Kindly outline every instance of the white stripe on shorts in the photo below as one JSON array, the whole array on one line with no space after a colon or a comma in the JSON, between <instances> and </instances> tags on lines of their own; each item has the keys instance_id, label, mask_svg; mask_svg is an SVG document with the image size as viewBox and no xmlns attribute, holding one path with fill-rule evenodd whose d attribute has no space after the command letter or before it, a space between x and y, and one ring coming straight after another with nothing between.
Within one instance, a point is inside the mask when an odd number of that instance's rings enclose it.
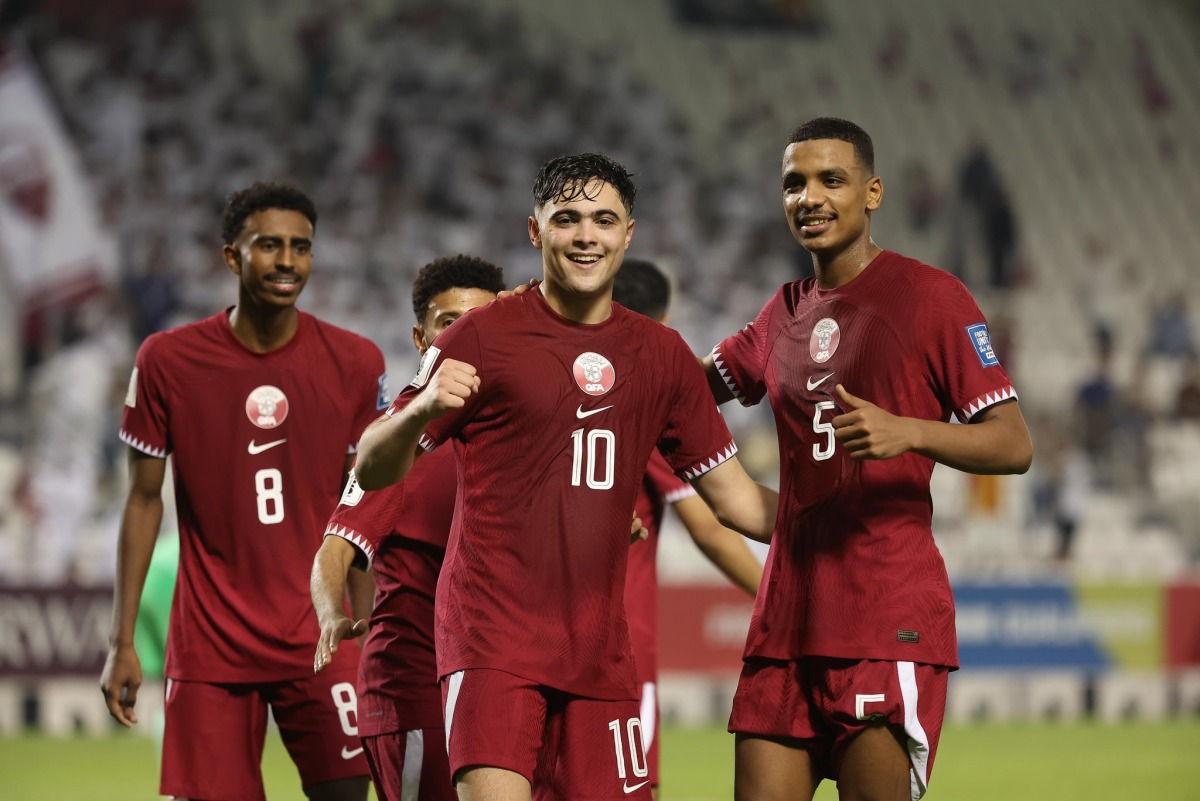
<instances>
[{"instance_id":1,"label":"white stripe on shorts","mask_svg":"<svg viewBox=\"0 0 1200 801\"><path fill-rule=\"evenodd\" d=\"M656 714L657 710L656 697L656 685L653 681L643 683L639 714L642 726L642 737L644 749L648 755L654 739L656 728Z\"/></svg>"},{"instance_id":2,"label":"white stripe on shorts","mask_svg":"<svg viewBox=\"0 0 1200 801\"><path fill-rule=\"evenodd\" d=\"M448 754L454 714L457 701L461 688L464 676L464 671L460 670L450 675L448 681L448 689L445 714L446 749Z\"/></svg>"},{"instance_id":3,"label":"white stripe on shorts","mask_svg":"<svg viewBox=\"0 0 1200 801\"><path fill-rule=\"evenodd\" d=\"M910 794L912 801L919 801L927 790L928 773L929 741L918 716L918 688L915 675L915 667L913 662L896 662L898 677L904 708L904 726L908 739L908 749L910 761Z\"/></svg>"},{"instance_id":4,"label":"white stripe on shorts","mask_svg":"<svg viewBox=\"0 0 1200 801\"><path fill-rule=\"evenodd\" d=\"M401 801L417 801L419 794L424 755L424 731L419 729L406 731L406 742L404 758L401 773Z\"/></svg>"}]
</instances>

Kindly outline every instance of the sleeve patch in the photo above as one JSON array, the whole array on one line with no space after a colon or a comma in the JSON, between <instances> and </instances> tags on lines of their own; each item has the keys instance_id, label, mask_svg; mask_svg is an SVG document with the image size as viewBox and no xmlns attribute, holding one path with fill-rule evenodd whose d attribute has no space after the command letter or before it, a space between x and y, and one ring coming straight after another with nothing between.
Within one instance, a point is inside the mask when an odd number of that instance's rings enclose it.
<instances>
[{"instance_id":1,"label":"sleeve patch","mask_svg":"<svg viewBox=\"0 0 1200 801\"><path fill-rule=\"evenodd\" d=\"M965 327L967 334L983 367L996 367L999 363L993 349L986 323L979 323Z\"/></svg>"},{"instance_id":2,"label":"sleeve patch","mask_svg":"<svg viewBox=\"0 0 1200 801\"><path fill-rule=\"evenodd\" d=\"M388 392L387 373L385 372L378 377L377 410L381 411L388 408L391 398Z\"/></svg>"},{"instance_id":3,"label":"sleeve patch","mask_svg":"<svg viewBox=\"0 0 1200 801\"><path fill-rule=\"evenodd\" d=\"M430 346L422 356L418 371L410 383L410 386L417 388L422 388L431 376L433 366L441 352L436 346Z\"/></svg>"},{"instance_id":4,"label":"sleeve patch","mask_svg":"<svg viewBox=\"0 0 1200 801\"><path fill-rule=\"evenodd\" d=\"M138 383L138 368L135 366L132 371L124 403L128 408L136 408L137 391Z\"/></svg>"},{"instance_id":5,"label":"sleeve patch","mask_svg":"<svg viewBox=\"0 0 1200 801\"><path fill-rule=\"evenodd\" d=\"M365 494L357 480L355 471L352 469L349 473L348 480L340 500L339 505L350 507L356 506L360 503Z\"/></svg>"}]
</instances>

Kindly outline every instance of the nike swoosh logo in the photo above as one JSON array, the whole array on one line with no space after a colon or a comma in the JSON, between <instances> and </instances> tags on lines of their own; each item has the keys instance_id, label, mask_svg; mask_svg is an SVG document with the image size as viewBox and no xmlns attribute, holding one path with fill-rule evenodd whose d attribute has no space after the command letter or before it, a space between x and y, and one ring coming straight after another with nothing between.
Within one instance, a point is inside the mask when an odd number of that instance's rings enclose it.
<instances>
[{"instance_id":1,"label":"nike swoosh logo","mask_svg":"<svg viewBox=\"0 0 1200 801\"><path fill-rule=\"evenodd\" d=\"M603 407L587 411L584 411L581 404L577 410L576 414L578 419L583 419L592 415L599 413L608 409L613 408L613 405Z\"/></svg>"},{"instance_id":2,"label":"nike swoosh logo","mask_svg":"<svg viewBox=\"0 0 1200 801\"><path fill-rule=\"evenodd\" d=\"M811 377L807 381L807 388L810 392L819 386L836 373L832 372L815 381Z\"/></svg>"},{"instance_id":3,"label":"nike swoosh logo","mask_svg":"<svg viewBox=\"0 0 1200 801\"><path fill-rule=\"evenodd\" d=\"M248 451L250 455L256 455L284 443L288 439L282 439L259 445L257 445L252 439L248 446Z\"/></svg>"},{"instance_id":4,"label":"nike swoosh logo","mask_svg":"<svg viewBox=\"0 0 1200 801\"><path fill-rule=\"evenodd\" d=\"M647 780L633 786L629 786L627 782L623 782L623 789L625 794L629 794L649 783Z\"/></svg>"},{"instance_id":5,"label":"nike swoosh logo","mask_svg":"<svg viewBox=\"0 0 1200 801\"><path fill-rule=\"evenodd\" d=\"M343 747L341 753L342 758L345 760L351 759L363 753L363 747L359 747L352 750L344 746Z\"/></svg>"}]
</instances>

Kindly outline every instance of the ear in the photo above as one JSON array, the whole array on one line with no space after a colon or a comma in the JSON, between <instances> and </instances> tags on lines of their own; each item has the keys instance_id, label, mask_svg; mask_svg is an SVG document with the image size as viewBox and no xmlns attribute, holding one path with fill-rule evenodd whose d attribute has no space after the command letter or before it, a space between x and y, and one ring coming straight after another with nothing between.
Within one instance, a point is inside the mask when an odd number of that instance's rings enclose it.
<instances>
[{"instance_id":1,"label":"ear","mask_svg":"<svg viewBox=\"0 0 1200 801\"><path fill-rule=\"evenodd\" d=\"M222 251L224 260L231 271L235 274L240 276L242 269L241 258L241 254L235 246L230 244L225 244Z\"/></svg>"},{"instance_id":2,"label":"ear","mask_svg":"<svg viewBox=\"0 0 1200 801\"><path fill-rule=\"evenodd\" d=\"M540 238L540 226L536 217L532 215L528 217L528 235L532 245L538 250L542 250L542 244Z\"/></svg>"},{"instance_id":3,"label":"ear","mask_svg":"<svg viewBox=\"0 0 1200 801\"><path fill-rule=\"evenodd\" d=\"M425 332L422 325L414 325L412 331L412 337L414 346L421 355L428 349L428 345L425 340Z\"/></svg>"},{"instance_id":4,"label":"ear","mask_svg":"<svg viewBox=\"0 0 1200 801\"><path fill-rule=\"evenodd\" d=\"M626 250L630 246L636 222L637 221L631 218L628 223L625 240L625 246Z\"/></svg>"},{"instance_id":5,"label":"ear","mask_svg":"<svg viewBox=\"0 0 1200 801\"><path fill-rule=\"evenodd\" d=\"M874 176L868 181L866 211L875 211L881 206L884 190L882 178L879 176Z\"/></svg>"}]
</instances>

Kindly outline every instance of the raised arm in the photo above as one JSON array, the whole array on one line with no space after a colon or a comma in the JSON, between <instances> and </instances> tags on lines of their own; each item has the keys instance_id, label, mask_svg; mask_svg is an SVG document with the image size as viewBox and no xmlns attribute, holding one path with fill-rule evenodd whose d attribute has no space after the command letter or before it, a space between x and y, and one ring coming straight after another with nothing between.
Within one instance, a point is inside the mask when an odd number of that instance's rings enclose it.
<instances>
[{"instance_id":1,"label":"raised arm","mask_svg":"<svg viewBox=\"0 0 1200 801\"><path fill-rule=\"evenodd\" d=\"M140 600L163 514L162 489L165 473L166 459L150 456L131 448L128 459L131 480L120 526L112 617L108 652L100 681L100 686L110 714L124 726L131 727L138 719L134 707L142 679L141 664L134 645L134 633Z\"/></svg>"},{"instance_id":2,"label":"raised arm","mask_svg":"<svg viewBox=\"0 0 1200 801\"><path fill-rule=\"evenodd\" d=\"M315 557L310 577L310 594L321 630L314 657L314 672L321 672L332 660L332 654L337 651L338 644L344 639L360 636L367 631L367 618L352 620L345 614L345 604L347 580L355 555L355 547L339 536L326 536Z\"/></svg>"},{"instance_id":3,"label":"raised arm","mask_svg":"<svg viewBox=\"0 0 1200 801\"><path fill-rule=\"evenodd\" d=\"M770 542L775 523L778 504L778 494L774 491L755 483L744 470L737 458L733 457L697 478L692 485L724 526L731 528L753 539L766 543Z\"/></svg>"},{"instance_id":4,"label":"raised arm","mask_svg":"<svg viewBox=\"0 0 1200 801\"><path fill-rule=\"evenodd\" d=\"M429 423L450 410L463 407L469 397L479 389L480 380L473 365L447 358L438 368L426 387L412 399L410 403L394 415L380 418L368 426L359 442L355 476L363 490L377 490L397 483L409 472L420 450L420 437Z\"/></svg>"},{"instance_id":5,"label":"raised arm","mask_svg":"<svg viewBox=\"0 0 1200 801\"><path fill-rule=\"evenodd\" d=\"M763 571L762 565L750 550L742 536L736 532L722 526L702 499L693 495L689 495L674 502L673 507L696 545L715 566L736 585L752 596L756 595Z\"/></svg>"},{"instance_id":6,"label":"raised arm","mask_svg":"<svg viewBox=\"0 0 1200 801\"><path fill-rule=\"evenodd\" d=\"M961 471L977 474L1000 474L1023 473L1029 469L1033 455L1032 441L1016 400L1003 401L982 411L966 425L960 425L896 416L850 393L839 384L835 390L848 411L832 419L837 441L855 459L888 459L912 451Z\"/></svg>"},{"instance_id":7,"label":"raised arm","mask_svg":"<svg viewBox=\"0 0 1200 801\"><path fill-rule=\"evenodd\" d=\"M717 404L721 405L735 398L717 369L713 356L711 353L699 358L711 391Z\"/></svg>"}]
</instances>

